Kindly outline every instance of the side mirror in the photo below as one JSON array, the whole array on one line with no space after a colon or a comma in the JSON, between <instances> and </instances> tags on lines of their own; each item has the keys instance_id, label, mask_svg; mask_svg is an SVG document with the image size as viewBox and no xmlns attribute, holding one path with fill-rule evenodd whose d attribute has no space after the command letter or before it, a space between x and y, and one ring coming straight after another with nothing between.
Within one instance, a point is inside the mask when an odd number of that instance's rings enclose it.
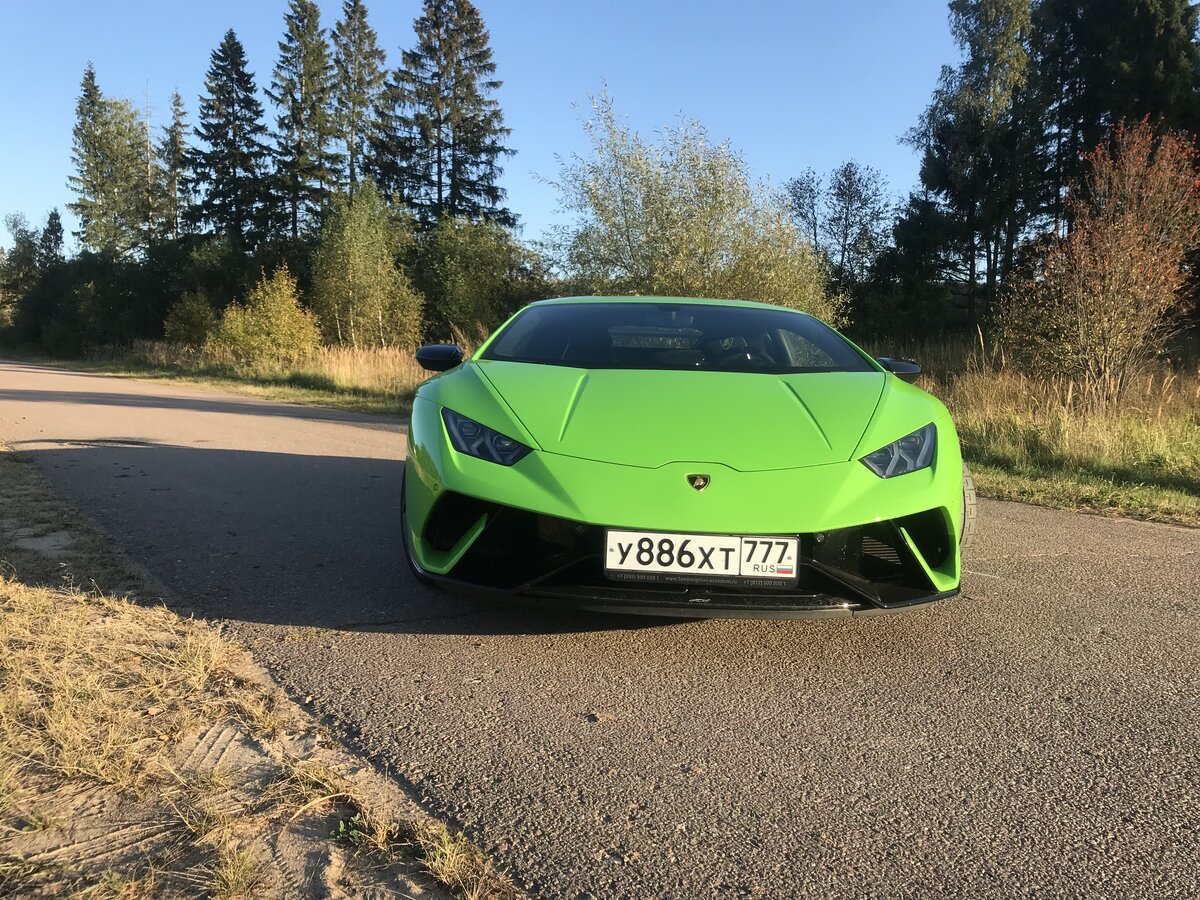
<instances>
[{"instance_id":1,"label":"side mirror","mask_svg":"<svg viewBox=\"0 0 1200 900\"><path fill-rule=\"evenodd\" d=\"M416 353L416 360L425 370L439 372L448 370L462 363L463 359L462 350L455 344L431 344L419 348Z\"/></svg>"},{"instance_id":2,"label":"side mirror","mask_svg":"<svg viewBox=\"0 0 1200 900\"><path fill-rule=\"evenodd\" d=\"M911 361L881 357L877 361L886 369L894 374L902 380L909 383L915 382L922 373L921 366Z\"/></svg>"}]
</instances>

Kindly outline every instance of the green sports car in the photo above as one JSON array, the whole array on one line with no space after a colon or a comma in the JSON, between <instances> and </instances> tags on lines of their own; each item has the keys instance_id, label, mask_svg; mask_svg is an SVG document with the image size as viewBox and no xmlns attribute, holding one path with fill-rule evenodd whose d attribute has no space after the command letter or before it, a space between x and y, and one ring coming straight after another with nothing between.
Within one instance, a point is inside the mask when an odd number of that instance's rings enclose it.
<instances>
[{"instance_id":1,"label":"green sports car","mask_svg":"<svg viewBox=\"0 0 1200 900\"><path fill-rule=\"evenodd\" d=\"M409 561L417 578L451 588L596 610L687 616L773 617L842 616L904 608L952 596L960 590L961 550L974 516L974 493L952 421L941 402L911 384L920 367L900 360L874 360L826 324L809 315L768 304L659 297L582 297L535 302L515 314L466 361L456 345L429 345L418 350L418 362L439 374L421 385L413 404L403 496L404 540Z\"/></svg>"}]
</instances>

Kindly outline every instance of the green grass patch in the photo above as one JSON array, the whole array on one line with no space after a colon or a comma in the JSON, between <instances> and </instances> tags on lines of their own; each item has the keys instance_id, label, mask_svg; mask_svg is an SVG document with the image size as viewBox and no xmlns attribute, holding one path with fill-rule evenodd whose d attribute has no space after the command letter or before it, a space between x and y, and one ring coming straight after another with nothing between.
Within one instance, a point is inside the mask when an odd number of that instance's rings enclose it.
<instances>
[{"instance_id":1,"label":"green grass patch","mask_svg":"<svg viewBox=\"0 0 1200 900\"><path fill-rule=\"evenodd\" d=\"M1200 526L1200 498L1195 493L1132 481L1121 481L1077 471L1048 469L1019 465L1007 469L984 463L970 463L979 495L995 499L1010 500L1057 508L1084 510L1112 516L1125 516L1152 521L1195 526Z\"/></svg>"}]
</instances>

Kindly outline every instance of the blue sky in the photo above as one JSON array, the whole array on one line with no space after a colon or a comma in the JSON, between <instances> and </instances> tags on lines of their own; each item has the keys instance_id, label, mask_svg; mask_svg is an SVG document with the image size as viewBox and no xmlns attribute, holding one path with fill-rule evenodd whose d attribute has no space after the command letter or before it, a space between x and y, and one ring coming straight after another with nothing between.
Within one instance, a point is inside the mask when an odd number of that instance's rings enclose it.
<instances>
[{"instance_id":1,"label":"blue sky","mask_svg":"<svg viewBox=\"0 0 1200 900\"><path fill-rule=\"evenodd\" d=\"M685 117L700 119L715 140L730 139L757 176L778 183L810 166L824 172L850 157L881 169L898 195L916 184L918 158L896 141L926 106L941 67L958 59L947 25L947 5L939 0L844 0L840 2L670 0L476 0L490 31L502 87L499 96L517 155L506 160L503 182L527 239L536 239L557 220L555 190L538 179L557 175L556 157L588 149L575 108L606 84L619 112L645 135ZM270 81L287 0L108 0L87 2L0 0L0 215L20 211L39 226L52 206L66 212L73 110L84 65L92 60L103 91L149 105L153 122L163 122L171 91L178 87L187 103L192 124L210 53L231 26L243 41L260 90ZM420 0L367 0L371 19L393 66L413 40L412 21L420 12ZM341 0L322 0L323 19L330 28L340 13Z\"/></svg>"}]
</instances>

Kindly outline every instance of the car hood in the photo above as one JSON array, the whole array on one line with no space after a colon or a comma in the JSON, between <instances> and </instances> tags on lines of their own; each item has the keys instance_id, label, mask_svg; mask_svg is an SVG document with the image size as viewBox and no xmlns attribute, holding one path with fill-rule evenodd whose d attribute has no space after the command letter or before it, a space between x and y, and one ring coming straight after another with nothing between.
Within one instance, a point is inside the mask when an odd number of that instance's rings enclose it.
<instances>
[{"instance_id":1,"label":"car hood","mask_svg":"<svg viewBox=\"0 0 1200 900\"><path fill-rule=\"evenodd\" d=\"M719 463L744 472L820 465L849 460L877 408L887 375L879 372L838 372L783 375L737 372L614 370L576 368L485 360L473 363L543 451L616 464L652 468L675 462Z\"/></svg>"}]
</instances>

